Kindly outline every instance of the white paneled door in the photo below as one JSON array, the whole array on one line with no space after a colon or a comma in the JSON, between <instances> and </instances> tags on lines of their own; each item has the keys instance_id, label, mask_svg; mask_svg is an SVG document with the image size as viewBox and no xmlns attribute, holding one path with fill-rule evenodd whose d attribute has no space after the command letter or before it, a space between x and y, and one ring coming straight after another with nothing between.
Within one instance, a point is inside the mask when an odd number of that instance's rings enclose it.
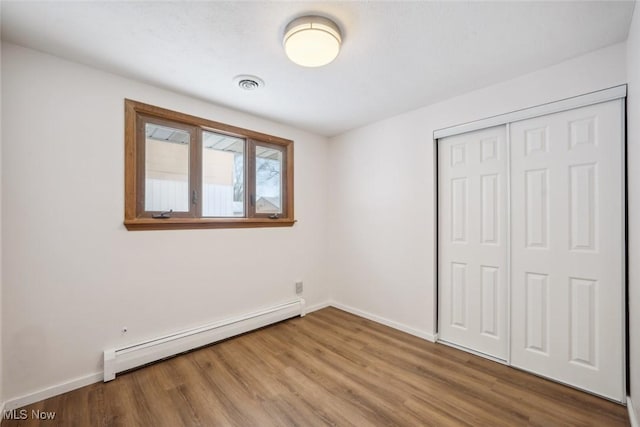
<instances>
[{"instance_id":1,"label":"white paneled door","mask_svg":"<svg viewBox=\"0 0 640 427\"><path fill-rule=\"evenodd\" d=\"M503 360L507 359L507 251L506 192L507 186L506 171L507 159L505 125L471 133L449 137L439 141L438 153L439 159L439 253L439 336L441 340Z\"/></svg>"},{"instance_id":2,"label":"white paneled door","mask_svg":"<svg viewBox=\"0 0 640 427\"><path fill-rule=\"evenodd\" d=\"M513 365L601 395L619 401L623 401L624 279L624 189L622 101L616 100L564 112L552 114L511 124L512 251L511 256L512 327L511 360Z\"/></svg>"},{"instance_id":3,"label":"white paneled door","mask_svg":"<svg viewBox=\"0 0 640 427\"><path fill-rule=\"evenodd\" d=\"M624 99L617 99L513 122L505 125L438 139L438 310L439 340L505 361L514 366L617 401L625 401L624 306L625 260Z\"/></svg>"}]
</instances>

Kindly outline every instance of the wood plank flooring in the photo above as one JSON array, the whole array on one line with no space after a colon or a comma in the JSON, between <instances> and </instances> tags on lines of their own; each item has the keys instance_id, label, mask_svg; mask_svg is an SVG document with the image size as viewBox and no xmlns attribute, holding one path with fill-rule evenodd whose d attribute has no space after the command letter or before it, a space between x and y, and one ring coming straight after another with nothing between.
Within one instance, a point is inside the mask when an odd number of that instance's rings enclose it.
<instances>
[{"instance_id":1,"label":"wood plank flooring","mask_svg":"<svg viewBox=\"0 0 640 427\"><path fill-rule=\"evenodd\" d=\"M257 427L280 426L429 426L433 425L488 426L629 426L625 407L443 345L434 344L333 308L327 308L300 318L296 318L119 376L112 382L94 384L26 407L29 417L25 420L3 420L2 427L25 426L246 426ZM54 421L31 419L31 410L55 411Z\"/></svg>"}]
</instances>

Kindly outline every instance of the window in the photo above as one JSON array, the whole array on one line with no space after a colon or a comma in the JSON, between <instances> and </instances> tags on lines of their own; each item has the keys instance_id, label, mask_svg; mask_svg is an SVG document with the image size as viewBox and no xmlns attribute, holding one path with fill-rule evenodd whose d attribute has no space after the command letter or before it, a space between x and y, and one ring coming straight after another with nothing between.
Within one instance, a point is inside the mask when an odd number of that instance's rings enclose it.
<instances>
[{"instance_id":1,"label":"window","mask_svg":"<svg viewBox=\"0 0 640 427\"><path fill-rule=\"evenodd\" d=\"M293 141L203 119L125 99L125 226L130 230L290 226L294 224L293 209Z\"/></svg>"}]
</instances>

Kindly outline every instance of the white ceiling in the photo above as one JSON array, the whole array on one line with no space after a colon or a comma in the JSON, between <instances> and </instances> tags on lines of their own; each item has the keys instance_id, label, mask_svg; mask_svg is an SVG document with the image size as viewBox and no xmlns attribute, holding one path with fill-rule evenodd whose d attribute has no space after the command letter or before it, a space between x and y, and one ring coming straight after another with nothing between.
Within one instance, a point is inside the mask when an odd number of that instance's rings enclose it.
<instances>
[{"instance_id":1,"label":"white ceiling","mask_svg":"<svg viewBox=\"0 0 640 427\"><path fill-rule=\"evenodd\" d=\"M332 136L356 127L520 75L626 39L634 5L633 1L511 2L217 2L124 2L102 1L78 2L18 2L4 0L1 4L2 39L226 106L272 119L323 135ZM326 67L310 69L297 66L286 59L281 43L284 27L293 18L310 13L331 17L343 29L343 48L337 59ZM237 74L254 74L263 79L267 85L259 91L245 92L234 86L233 79Z\"/></svg>"}]
</instances>

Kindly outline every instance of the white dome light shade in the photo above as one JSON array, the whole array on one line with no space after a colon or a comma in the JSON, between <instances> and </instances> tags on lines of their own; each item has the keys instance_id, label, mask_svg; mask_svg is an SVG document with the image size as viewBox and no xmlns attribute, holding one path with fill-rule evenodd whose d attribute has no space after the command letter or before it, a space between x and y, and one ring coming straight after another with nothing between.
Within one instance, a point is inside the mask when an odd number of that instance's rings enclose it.
<instances>
[{"instance_id":1,"label":"white dome light shade","mask_svg":"<svg viewBox=\"0 0 640 427\"><path fill-rule=\"evenodd\" d=\"M339 52L341 43L341 35L339 29L335 23L327 18L316 16L306 16L294 20L286 28L283 42L286 54L292 62L305 67L319 67L327 64L333 61L337 56Z\"/></svg>"}]
</instances>

